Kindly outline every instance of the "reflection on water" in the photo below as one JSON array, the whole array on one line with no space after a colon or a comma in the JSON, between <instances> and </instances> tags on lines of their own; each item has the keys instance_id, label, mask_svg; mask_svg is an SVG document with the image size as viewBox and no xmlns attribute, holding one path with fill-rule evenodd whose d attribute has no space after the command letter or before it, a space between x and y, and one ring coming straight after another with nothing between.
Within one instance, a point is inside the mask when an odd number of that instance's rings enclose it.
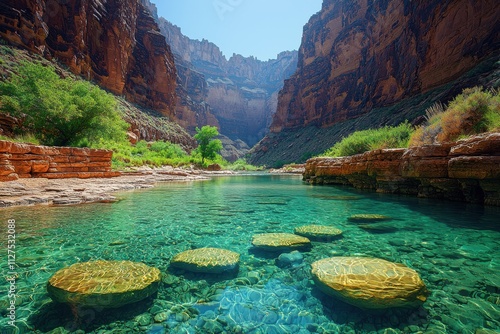
<instances>
[{"instance_id":1,"label":"reflection on water","mask_svg":"<svg viewBox=\"0 0 500 334\"><path fill-rule=\"evenodd\" d=\"M5 225L8 219L16 219L18 280L17 319L20 333L44 333L56 329L58 333L262 333L472 333L479 329L500 330L500 209L494 208L362 192L347 188L304 185L298 177L261 175L235 177L223 177L204 182L165 184L154 189L120 194L122 201L111 204L96 204L72 207L43 207L2 210L0 216ZM432 294L421 309L407 310L363 311L326 296L315 288L310 276L310 263L330 256L370 256L403 263L419 272ZM163 282L157 294L147 300L115 310L77 310L51 302L44 287L50 276L61 268L79 262L97 259L138 261L159 268L163 274ZM293 232L294 228L306 224L334 226L343 230L343 238L314 243L310 252L303 252L300 262L286 267L275 260L278 255L255 251L250 244L253 233ZM238 276L193 274L169 268L169 260L178 252L201 247L222 247L242 254ZM392 220L368 223L350 222L349 216L368 213L390 216ZM7 333L7 296L0 295L1 329ZM7 240L2 240L1 256L6 259ZM7 291L8 283L4 279L0 283L1 291ZM6 262L1 268L6 277Z\"/></svg>"}]
</instances>

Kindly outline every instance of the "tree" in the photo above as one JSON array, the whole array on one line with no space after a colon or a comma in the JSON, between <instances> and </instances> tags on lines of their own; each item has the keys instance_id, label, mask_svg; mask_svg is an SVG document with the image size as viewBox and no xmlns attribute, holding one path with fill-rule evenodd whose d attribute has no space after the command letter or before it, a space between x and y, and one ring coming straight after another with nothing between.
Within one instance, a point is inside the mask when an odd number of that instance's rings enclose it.
<instances>
[{"instance_id":1,"label":"tree","mask_svg":"<svg viewBox=\"0 0 500 334\"><path fill-rule=\"evenodd\" d=\"M97 143L101 140L120 141L125 140L126 130L128 126L118 113L116 101L111 95L89 82L68 77L63 79L55 72L54 68L36 63L22 62L8 82L0 82L0 109L11 115L22 119L24 131L32 132L44 145L69 146L83 146Z\"/></svg>"},{"instance_id":2,"label":"tree","mask_svg":"<svg viewBox=\"0 0 500 334\"><path fill-rule=\"evenodd\" d=\"M196 130L197 134L193 137L198 141L198 149L202 158L202 163L203 165L206 159L215 159L218 153L222 148L222 142L218 139L212 139L220 134L215 126L204 125L201 129L197 127Z\"/></svg>"}]
</instances>

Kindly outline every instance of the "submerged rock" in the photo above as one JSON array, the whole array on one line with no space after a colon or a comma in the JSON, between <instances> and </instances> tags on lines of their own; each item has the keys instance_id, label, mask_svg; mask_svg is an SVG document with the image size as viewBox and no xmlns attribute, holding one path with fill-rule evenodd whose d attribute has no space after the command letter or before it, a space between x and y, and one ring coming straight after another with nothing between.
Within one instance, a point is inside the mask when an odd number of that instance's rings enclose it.
<instances>
[{"instance_id":1,"label":"submerged rock","mask_svg":"<svg viewBox=\"0 0 500 334\"><path fill-rule=\"evenodd\" d=\"M205 273L223 273L221 272L236 270L239 265L240 254L228 250L215 248L198 248L200 249L188 250L178 254L172 258L171 263L174 266L189 271Z\"/></svg>"},{"instance_id":2,"label":"submerged rock","mask_svg":"<svg viewBox=\"0 0 500 334\"><path fill-rule=\"evenodd\" d=\"M315 225L309 225L305 226L302 226L295 228L294 233L301 236L306 237L313 240L330 240L334 238L337 238L341 236L342 232L341 230L334 227L329 226Z\"/></svg>"},{"instance_id":3,"label":"submerged rock","mask_svg":"<svg viewBox=\"0 0 500 334\"><path fill-rule=\"evenodd\" d=\"M144 299L156 292L161 278L160 271L144 264L127 261L107 261L100 260L88 262L77 263L56 272L48 281L47 288L49 295L54 301L87 307L115 308Z\"/></svg>"},{"instance_id":4,"label":"submerged rock","mask_svg":"<svg viewBox=\"0 0 500 334\"><path fill-rule=\"evenodd\" d=\"M312 274L315 282L320 290L332 296L357 307L368 309L383 309L397 307L411 308L420 306L425 302L429 293L424 283L419 276L417 272L401 264L375 258L351 257L334 257L317 261L312 264Z\"/></svg>"},{"instance_id":5,"label":"submerged rock","mask_svg":"<svg viewBox=\"0 0 500 334\"><path fill-rule=\"evenodd\" d=\"M362 224L358 225L358 227L369 232L376 233L388 233L395 232L399 230L398 227L395 226L389 223L386 223L382 222L382 223Z\"/></svg>"},{"instance_id":6,"label":"submerged rock","mask_svg":"<svg viewBox=\"0 0 500 334\"><path fill-rule=\"evenodd\" d=\"M311 247L311 243L308 238L288 233L266 233L262 234L258 234L254 235L252 241L252 245L257 248L269 251L283 251L299 249L306 249Z\"/></svg>"},{"instance_id":7,"label":"submerged rock","mask_svg":"<svg viewBox=\"0 0 500 334\"><path fill-rule=\"evenodd\" d=\"M377 214L356 214L349 217L348 220L352 222L359 222L366 223L380 221L387 221L392 219L393 218L388 216Z\"/></svg>"},{"instance_id":8,"label":"submerged rock","mask_svg":"<svg viewBox=\"0 0 500 334\"><path fill-rule=\"evenodd\" d=\"M302 264L303 262L303 255L298 251L293 251L290 253L284 253L280 255L276 261L277 265L280 267L296 267Z\"/></svg>"}]
</instances>

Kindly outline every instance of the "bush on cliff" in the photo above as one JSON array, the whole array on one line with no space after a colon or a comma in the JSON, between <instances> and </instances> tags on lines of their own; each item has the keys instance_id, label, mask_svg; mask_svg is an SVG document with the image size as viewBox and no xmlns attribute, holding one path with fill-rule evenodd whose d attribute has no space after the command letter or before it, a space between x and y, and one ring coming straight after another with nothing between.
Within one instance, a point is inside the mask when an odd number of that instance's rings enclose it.
<instances>
[{"instance_id":1,"label":"bush on cliff","mask_svg":"<svg viewBox=\"0 0 500 334\"><path fill-rule=\"evenodd\" d=\"M378 149L396 148L407 147L409 139L413 131L411 126L407 121L395 127L391 127L387 126L382 128L359 131L355 132L339 141L331 148L324 153L323 156L339 157L344 156L348 156L362 153L368 151Z\"/></svg>"},{"instance_id":2,"label":"bush on cliff","mask_svg":"<svg viewBox=\"0 0 500 334\"><path fill-rule=\"evenodd\" d=\"M427 110L427 123L423 126L418 128L412 136L410 142L410 146L418 146L428 144L433 144L443 142L455 141L464 137L490 131L500 131L500 90L487 90L477 87L466 89L445 107L438 105Z\"/></svg>"},{"instance_id":3,"label":"bush on cliff","mask_svg":"<svg viewBox=\"0 0 500 334\"><path fill-rule=\"evenodd\" d=\"M33 133L43 145L70 146L88 146L101 140L121 142L126 139L127 122L123 121L117 110L116 102L113 96L87 81L79 80L70 77L62 78L56 73L54 68L37 63L21 62L7 82L0 82L0 110L23 120L23 132Z\"/></svg>"}]
</instances>

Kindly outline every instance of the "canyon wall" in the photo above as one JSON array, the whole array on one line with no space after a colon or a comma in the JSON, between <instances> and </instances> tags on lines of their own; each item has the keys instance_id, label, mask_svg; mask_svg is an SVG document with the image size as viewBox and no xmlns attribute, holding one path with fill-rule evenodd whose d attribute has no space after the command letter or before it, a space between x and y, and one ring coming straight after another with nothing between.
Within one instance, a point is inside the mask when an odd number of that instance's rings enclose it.
<instances>
[{"instance_id":1,"label":"canyon wall","mask_svg":"<svg viewBox=\"0 0 500 334\"><path fill-rule=\"evenodd\" d=\"M268 131L272 117L276 109L278 92L282 87L284 79L288 77L295 71L298 58L296 51L284 52L278 55L276 60L261 61L253 57L245 57L235 54L228 60L216 45L206 40L193 40L183 35L180 29L163 18L158 19L159 26L176 56L176 62L179 86L178 91L179 98L176 110L176 114L182 125L192 132L196 126L208 124L218 126L221 133L234 141L242 140L249 145L255 145Z\"/></svg>"},{"instance_id":2,"label":"canyon wall","mask_svg":"<svg viewBox=\"0 0 500 334\"><path fill-rule=\"evenodd\" d=\"M173 117L176 100L175 90L176 86L176 72L173 55L149 10L138 0L128 0L124 1L112 0L103 1L91 0L82 1L78 0L52 1L46 0L3 0L0 4L0 37L12 44L40 54L49 59L56 59L67 66L74 73L95 81L101 86L117 95L125 96L129 101L160 111L165 115Z\"/></svg>"},{"instance_id":3,"label":"canyon wall","mask_svg":"<svg viewBox=\"0 0 500 334\"><path fill-rule=\"evenodd\" d=\"M356 0L325 0L321 12L312 17L305 27L299 55L298 71L285 84L279 98L278 109L271 128L272 132L278 132L285 128L302 127L310 124L328 126L368 112L373 108L387 106L420 92L424 92L453 80L471 68L494 51L498 51L500 39L500 8L495 0L474 1L464 0L445 2L436 0L423 2L402 0L382 1Z\"/></svg>"},{"instance_id":4,"label":"canyon wall","mask_svg":"<svg viewBox=\"0 0 500 334\"><path fill-rule=\"evenodd\" d=\"M314 158L307 161L303 180L313 184L337 184L350 185L356 188L376 190L377 192L414 195L427 198L434 198L500 206L500 133L488 133L473 137L453 143L448 143L403 149L388 149L372 151L348 157L332 158Z\"/></svg>"},{"instance_id":5,"label":"canyon wall","mask_svg":"<svg viewBox=\"0 0 500 334\"><path fill-rule=\"evenodd\" d=\"M112 151L106 150L99 150L83 148L57 147L50 147L8 142L0 140L0 181L12 181L22 178L47 178L51 179L70 178L107 178L121 175L121 173L111 171L111 165Z\"/></svg>"},{"instance_id":6,"label":"canyon wall","mask_svg":"<svg viewBox=\"0 0 500 334\"><path fill-rule=\"evenodd\" d=\"M304 157L319 154L325 150L323 143L331 144L354 131L401 122L407 119L411 122L425 113L425 108L437 101L445 103L460 92L463 88L482 84L498 86L498 80L483 80L493 68L498 73L498 64L500 40L500 7L495 0L419 1L395 0L372 1L364 0L324 0L322 10L311 18L305 26L299 54L298 68L294 75L286 81L279 95L278 107L270 129L271 133L252 152L252 162L271 165L277 162L297 162L304 161ZM308 135L309 141L301 147L294 145L295 155L286 151L294 136ZM375 109L378 115L370 117ZM492 56L496 59L487 63ZM308 142L316 142L315 147ZM325 130L334 127L335 131Z\"/></svg>"}]
</instances>

